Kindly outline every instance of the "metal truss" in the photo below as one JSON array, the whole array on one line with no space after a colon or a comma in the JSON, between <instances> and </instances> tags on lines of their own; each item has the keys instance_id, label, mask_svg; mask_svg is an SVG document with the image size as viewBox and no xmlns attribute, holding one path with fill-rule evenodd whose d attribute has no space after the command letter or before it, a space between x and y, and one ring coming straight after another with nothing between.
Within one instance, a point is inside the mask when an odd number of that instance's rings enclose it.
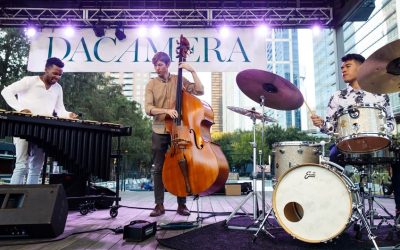
<instances>
[{"instance_id":1,"label":"metal truss","mask_svg":"<svg viewBox=\"0 0 400 250\"><path fill-rule=\"evenodd\" d=\"M70 24L76 27L85 28L92 27L95 25L103 25L109 28L120 26L127 27L135 27L145 24L156 24L162 27L188 28L201 27L205 28L226 25L233 27L251 27L263 23L276 28L296 28L309 27L317 23L323 26L332 26L333 14L332 8L325 7L323 8L262 8L240 9L236 8L218 9L99 9L82 9L38 8L2 8L0 11L0 26L7 27L16 27L29 25L36 25L44 28L59 27Z\"/></svg>"}]
</instances>

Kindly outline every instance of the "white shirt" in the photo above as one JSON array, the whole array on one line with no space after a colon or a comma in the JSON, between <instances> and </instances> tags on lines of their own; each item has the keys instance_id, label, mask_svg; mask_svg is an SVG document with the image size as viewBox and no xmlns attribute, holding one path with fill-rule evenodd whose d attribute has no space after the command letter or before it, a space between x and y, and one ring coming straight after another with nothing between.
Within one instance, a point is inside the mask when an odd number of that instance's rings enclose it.
<instances>
[{"instance_id":1,"label":"white shirt","mask_svg":"<svg viewBox=\"0 0 400 250\"><path fill-rule=\"evenodd\" d=\"M61 85L57 83L51 85L49 89L46 89L45 84L40 78L39 76L26 76L20 80L11 84L3 89L1 93L8 105L17 111L28 109L32 111L32 115L36 115L53 116L53 110L57 113L58 117L69 118L69 112L65 108L63 101L63 93Z\"/></svg>"}]
</instances>

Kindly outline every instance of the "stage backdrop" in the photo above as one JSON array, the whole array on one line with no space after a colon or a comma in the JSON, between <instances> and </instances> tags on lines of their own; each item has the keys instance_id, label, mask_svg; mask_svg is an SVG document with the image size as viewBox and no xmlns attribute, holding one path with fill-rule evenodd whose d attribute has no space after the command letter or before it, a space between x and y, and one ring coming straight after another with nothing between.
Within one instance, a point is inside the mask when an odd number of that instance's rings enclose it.
<instances>
[{"instance_id":1,"label":"stage backdrop","mask_svg":"<svg viewBox=\"0 0 400 250\"><path fill-rule=\"evenodd\" d=\"M58 57L65 62L64 72L150 72L154 70L151 60L156 51L163 51L169 54L175 63L177 61L175 50L177 46L176 42L182 34L187 37L194 52L186 59L200 72L235 72L250 68L265 69L267 61L265 36L257 34L255 29L247 28L231 29L228 37L222 38L219 34L217 29L162 29L158 37L147 36L139 37L137 29L125 29L126 39L121 41L116 38L113 29L108 29L105 36L100 38L95 36L92 29L77 30L73 37L68 37L64 34L62 29L45 29L38 33L36 37L32 39L29 53L28 70L35 72L43 72L46 58L53 57ZM171 70L177 70L177 63L171 65Z\"/></svg>"}]
</instances>

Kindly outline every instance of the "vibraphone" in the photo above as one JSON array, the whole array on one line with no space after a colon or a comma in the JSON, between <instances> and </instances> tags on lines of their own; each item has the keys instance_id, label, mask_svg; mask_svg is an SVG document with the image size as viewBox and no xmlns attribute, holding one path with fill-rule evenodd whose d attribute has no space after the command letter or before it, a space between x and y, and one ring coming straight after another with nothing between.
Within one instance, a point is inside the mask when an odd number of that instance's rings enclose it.
<instances>
[{"instance_id":1,"label":"vibraphone","mask_svg":"<svg viewBox=\"0 0 400 250\"><path fill-rule=\"evenodd\" d=\"M49 156L58 161L59 165L70 172L80 176L96 176L107 181L110 176L112 141L112 137L116 137L127 136L131 134L131 127L126 127L116 124L92 121L65 119L53 117L41 116L34 116L17 112L13 112L0 110L0 138L10 136L23 138L38 145L46 152L46 156Z\"/></svg>"}]
</instances>

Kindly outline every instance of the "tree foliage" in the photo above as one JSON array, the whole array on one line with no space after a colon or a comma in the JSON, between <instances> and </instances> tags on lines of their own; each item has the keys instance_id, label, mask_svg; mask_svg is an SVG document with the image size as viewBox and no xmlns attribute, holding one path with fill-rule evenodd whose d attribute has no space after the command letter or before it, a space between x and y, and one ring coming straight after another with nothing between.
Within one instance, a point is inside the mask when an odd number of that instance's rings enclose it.
<instances>
[{"instance_id":1,"label":"tree foliage","mask_svg":"<svg viewBox=\"0 0 400 250\"><path fill-rule=\"evenodd\" d=\"M239 130L232 133L223 133L213 134L213 139L220 145L228 160L230 167L243 170L245 164L252 163L253 161L253 146L254 136L253 131L247 131ZM261 155L261 164L268 164L268 156L271 155L274 143L288 141L318 141L318 138L306 134L295 128L284 129L278 125L274 125L268 126L264 129L264 137L262 135L263 133L261 126L256 128L256 161L259 165ZM262 142L262 136L264 139Z\"/></svg>"},{"instance_id":2,"label":"tree foliage","mask_svg":"<svg viewBox=\"0 0 400 250\"><path fill-rule=\"evenodd\" d=\"M0 91L7 85L18 80L27 74L26 64L28 52L28 42L25 35L23 34L23 30L19 29L0 29ZM6 107L5 101L0 97L0 108L5 109Z\"/></svg>"},{"instance_id":3,"label":"tree foliage","mask_svg":"<svg viewBox=\"0 0 400 250\"><path fill-rule=\"evenodd\" d=\"M132 127L132 136L122 138L121 143L121 150L124 155L124 162L127 166L129 171L137 170L145 167L149 170L151 158L151 123L144 115L139 104L129 101L122 95L120 86L111 85L111 80L100 73L65 73L61 78L60 83L63 87L64 95L64 102L67 110L83 114L83 119L88 120L115 123ZM30 74L27 71L27 61L29 46L29 42L25 37L21 29L2 29L0 33L0 91L6 86L20 79L24 76ZM2 98L0 98L0 108L9 109Z\"/></svg>"}]
</instances>

